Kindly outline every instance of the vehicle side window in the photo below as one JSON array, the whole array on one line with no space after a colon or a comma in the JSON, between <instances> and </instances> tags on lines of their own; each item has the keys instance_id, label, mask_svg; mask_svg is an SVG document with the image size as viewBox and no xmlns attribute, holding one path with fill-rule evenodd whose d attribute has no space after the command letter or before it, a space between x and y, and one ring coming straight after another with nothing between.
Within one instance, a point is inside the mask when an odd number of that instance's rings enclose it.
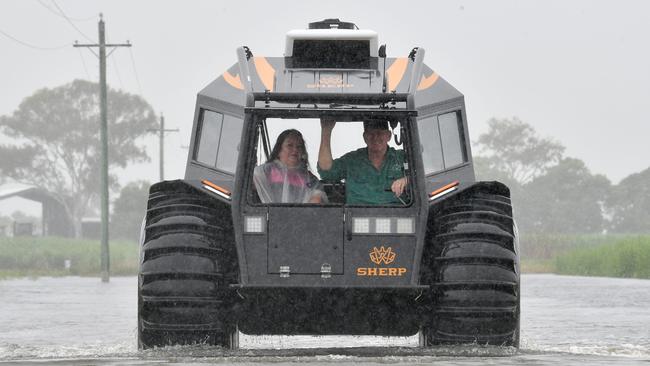
<instances>
[{"instance_id":1,"label":"vehicle side window","mask_svg":"<svg viewBox=\"0 0 650 366\"><path fill-rule=\"evenodd\" d=\"M438 116L440 131L440 135L442 143L444 156L444 165L446 169L463 163L467 160L463 140L462 125L460 121L459 115L456 111Z\"/></svg>"},{"instance_id":2,"label":"vehicle side window","mask_svg":"<svg viewBox=\"0 0 650 366\"><path fill-rule=\"evenodd\" d=\"M467 161L467 154L463 138L462 120L459 117L459 112L455 111L437 116L430 116L418 120L418 128L424 168L427 175L451 168Z\"/></svg>"},{"instance_id":3,"label":"vehicle side window","mask_svg":"<svg viewBox=\"0 0 650 366\"><path fill-rule=\"evenodd\" d=\"M420 144L422 151L422 156L425 174L428 174L439 171L444 169L443 161L442 148L440 140L440 135L436 116L431 116L418 120L418 128L420 140Z\"/></svg>"},{"instance_id":4,"label":"vehicle side window","mask_svg":"<svg viewBox=\"0 0 650 366\"><path fill-rule=\"evenodd\" d=\"M227 115L224 115L223 124L219 146L217 157L216 167L221 170L228 172L234 173L236 169L237 160L239 152L239 147L243 124L243 120L239 118Z\"/></svg>"},{"instance_id":5,"label":"vehicle side window","mask_svg":"<svg viewBox=\"0 0 650 366\"><path fill-rule=\"evenodd\" d=\"M194 159L209 166L216 166L217 150L223 122L223 116L222 114L207 110L202 110L201 120L199 128L199 138L195 150Z\"/></svg>"},{"instance_id":6,"label":"vehicle side window","mask_svg":"<svg viewBox=\"0 0 650 366\"><path fill-rule=\"evenodd\" d=\"M243 119L207 110L203 110L199 127L199 136L196 145L194 159L201 163L229 173L235 173L243 122Z\"/></svg>"}]
</instances>

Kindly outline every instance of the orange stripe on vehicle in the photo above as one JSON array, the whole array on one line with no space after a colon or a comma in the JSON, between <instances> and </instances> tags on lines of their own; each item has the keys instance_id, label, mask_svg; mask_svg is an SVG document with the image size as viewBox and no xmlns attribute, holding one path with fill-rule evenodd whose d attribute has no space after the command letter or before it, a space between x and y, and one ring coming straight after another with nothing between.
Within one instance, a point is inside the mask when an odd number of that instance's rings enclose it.
<instances>
[{"instance_id":1,"label":"orange stripe on vehicle","mask_svg":"<svg viewBox=\"0 0 650 366\"><path fill-rule=\"evenodd\" d=\"M397 58L386 71L388 82L388 91L391 92L396 89L396 88L402 79L408 65L408 58Z\"/></svg>"},{"instance_id":2,"label":"orange stripe on vehicle","mask_svg":"<svg viewBox=\"0 0 650 366\"><path fill-rule=\"evenodd\" d=\"M434 72L428 77L426 77L423 75L421 80L417 88L417 90L421 90L426 89L432 86L439 79L439 75Z\"/></svg>"},{"instance_id":3,"label":"orange stripe on vehicle","mask_svg":"<svg viewBox=\"0 0 650 366\"><path fill-rule=\"evenodd\" d=\"M459 183L459 181L455 181L451 183L444 186L433 191L428 195L433 196L434 196L446 190L454 187L458 185Z\"/></svg>"},{"instance_id":4,"label":"orange stripe on vehicle","mask_svg":"<svg viewBox=\"0 0 650 366\"><path fill-rule=\"evenodd\" d=\"M244 89L241 79L239 75L234 76L227 71L223 73L223 76L225 81L233 87L242 90Z\"/></svg>"},{"instance_id":5,"label":"orange stripe on vehicle","mask_svg":"<svg viewBox=\"0 0 650 366\"><path fill-rule=\"evenodd\" d=\"M202 180L202 183L223 193L227 195L231 195L231 193L230 191L211 182L207 180Z\"/></svg>"},{"instance_id":6,"label":"orange stripe on vehicle","mask_svg":"<svg viewBox=\"0 0 650 366\"><path fill-rule=\"evenodd\" d=\"M274 86L275 70L266 59L265 57L254 57L254 62L257 73L260 78L266 89L272 91L274 90Z\"/></svg>"}]
</instances>

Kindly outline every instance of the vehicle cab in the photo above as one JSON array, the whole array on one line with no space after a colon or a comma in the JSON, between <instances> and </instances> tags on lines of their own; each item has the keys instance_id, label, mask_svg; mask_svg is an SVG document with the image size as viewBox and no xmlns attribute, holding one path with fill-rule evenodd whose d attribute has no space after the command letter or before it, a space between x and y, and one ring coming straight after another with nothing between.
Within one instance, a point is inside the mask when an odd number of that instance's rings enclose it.
<instances>
[{"instance_id":1,"label":"vehicle cab","mask_svg":"<svg viewBox=\"0 0 650 366\"><path fill-rule=\"evenodd\" d=\"M310 29L288 32L284 57L257 57L245 46L238 50L239 62L199 93L186 178L231 205L240 267L240 283L244 286L365 286L410 287L417 286L431 193L446 186L450 192L460 185L474 181L463 96L423 63L424 49L413 49L407 57L387 58L384 47L379 48L377 34L337 20L310 23ZM305 139L311 172L318 178L317 161L321 135L320 122L323 118L337 120L331 140L332 154L335 159L350 151L365 147L363 136L363 121L373 119L389 120L391 139L389 146L405 156L398 175L408 177L408 187L397 203L387 205L347 203L347 181L322 181L328 200L320 204L261 202L253 181L254 168L265 163L279 134L286 129L297 129Z\"/></svg>"}]
</instances>

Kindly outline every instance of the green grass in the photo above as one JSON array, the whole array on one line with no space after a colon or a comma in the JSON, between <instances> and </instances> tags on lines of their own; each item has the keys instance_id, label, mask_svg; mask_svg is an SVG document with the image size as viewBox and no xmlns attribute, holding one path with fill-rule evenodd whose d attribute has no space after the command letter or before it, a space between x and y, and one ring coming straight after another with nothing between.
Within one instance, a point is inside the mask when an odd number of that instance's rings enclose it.
<instances>
[{"instance_id":1,"label":"green grass","mask_svg":"<svg viewBox=\"0 0 650 366\"><path fill-rule=\"evenodd\" d=\"M629 237L607 244L599 245L595 247L584 247L575 249L556 257L555 262L555 272L561 274L592 276L621 277L650 279L650 236Z\"/></svg>"},{"instance_id":2,"label":"green grass","mask_svg":"<svg viewBox=\"0 0 650 366\"><path fill-rule=\"evenodd\" d=\"M593 234L535 234L527 233L520 236L521 263L522 273L553 273L571 275L641 278L650 279L650 235L634 235L612 234L603 235Z\"/></svg>"},{"instance_id":3,"label":"green grass","mask_svg":"<svg viewBox=\"0 0 650 366\"><path fill-rule=\"evenodd\" d=\"M519 243L520 245L521 269L523 273L557 273L555 261L557 257L577 248L592 247L617 240L621 235L576 234L520 233Z\"/></svg>"},{"instance_id":4,"label":"green grass","mask_svg":"<svg viewBox=\"0 0 650 366\"><path fill-rule=\"evenodd\" d=\"M548 261L552 262L558 256L575 249L582 248L593 247L614 242L627 237L626 235L618 234L561 234L521 233L519 240L522 261L530 260L535 261Z\"/></svg>"},{"instance_id":5,"label":"green grass","mask_svg":"<svg viewBox=\"0 0 650 366\"><path fill-rule=\"evenodd\" d=\"M100 272L100 244L98 240L75 239L51 237L21 237L19 238L0 238L0 278L74 275L79 276L98 276ZM111 275L136 275L138 268L138 245L132 242L115 240L110 242L110 269ZM66 258L71 261L71 269L65 269L64 265Z\"/></svg>"},{"instance_id":6,"label":"green grass","mask_svg":"<svg viewBox=\"0 0 650 366\"><path fill-rule=\"evenodd\" d=\"M521 259L520 265L522 273L553 273L555 269L554 261L550 259Z\"/></svg>"}]
</instances>

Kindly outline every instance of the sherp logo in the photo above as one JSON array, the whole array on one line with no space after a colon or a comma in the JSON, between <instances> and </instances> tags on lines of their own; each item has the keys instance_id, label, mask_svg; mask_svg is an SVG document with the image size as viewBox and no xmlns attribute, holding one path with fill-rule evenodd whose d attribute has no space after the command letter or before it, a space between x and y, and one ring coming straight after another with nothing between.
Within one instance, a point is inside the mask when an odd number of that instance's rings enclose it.
<instances>
[{"instance_id":1,"label":"sherp logo","mask_svg":"<svg viewBox=\"0 0 650 366\"><path fill-rule=\"evenodd\" d=\"M392 251L391 247L386 248L382 245L380 248L374 247L369 253L371 261L379 266L383 263L387 265L393 262L396 257L396 253Z\"/></svg>"},{"instance_id":2,"label":"sherp logo","mask_svg":"<svg viewBox=\"0 0 650 366\"><path fill-rule=\"evenodd\" d=\"M357 276L373 276L371 277L396 276L401 277L407 273L407 269L403 267L357 267L356 272ZM396 258L396 254L391 247L386 247L382 246L380 247L373 247L369 254L371 260L374 264L379 265L385 264L386 265L393 263Z\"/></svg>"}]
</instances>

